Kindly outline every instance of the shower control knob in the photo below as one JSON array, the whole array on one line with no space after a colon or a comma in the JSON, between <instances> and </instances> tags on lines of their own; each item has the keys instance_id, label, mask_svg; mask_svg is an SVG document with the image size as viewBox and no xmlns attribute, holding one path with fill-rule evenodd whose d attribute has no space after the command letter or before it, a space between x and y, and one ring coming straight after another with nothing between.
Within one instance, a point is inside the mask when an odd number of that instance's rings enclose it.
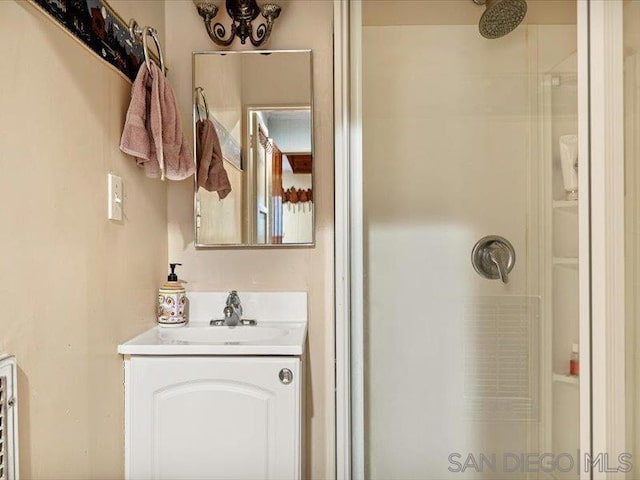
<instances>
[{"instance_id":1,"label":"shower control knob","mask_svg":"<svg viewBox=\"0 0 640 480\"><path fill-rule=\"evenodd\" d=\"M291 384L293 380L293 374L290 369L284 368L280 370L279 374L279 378L282 383L286 385Z\"/></svg>"},{"instance_id":2,"label":"shower control knob","mask_svg":"<svg viewBox=\"0 0 640 480\"><path fill-rule=\"evenodd\" d=\"M481 238L475 245L472 251L471 260L474 268L479 275L488 279L499 279L506 285L509 281L509 274L514 267L516 259L516 254L514 248L510 242L503 237L493 235Z\"/></svg>"}]
</instances>

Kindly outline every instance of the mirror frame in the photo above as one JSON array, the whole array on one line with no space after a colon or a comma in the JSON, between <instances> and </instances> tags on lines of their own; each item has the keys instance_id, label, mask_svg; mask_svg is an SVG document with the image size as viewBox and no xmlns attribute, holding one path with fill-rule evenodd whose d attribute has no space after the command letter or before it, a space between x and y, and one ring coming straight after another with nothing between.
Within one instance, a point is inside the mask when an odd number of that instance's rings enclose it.
<instances>
[{"instance_id":1,"label":"mirror frame","mask_svg":"<svg viewBox=\"0 0 640 480\"><path fill-rule=\"evenodd\" d=\"M193 225L194 245L196 249L251 249L314 248L316 243L317 206L316 185L316 161L314 108L313 55L312 49L287 49L283 50L244 50L240 51L232 50L194 51L192 55L192 120L193 142L193 160L196 165L196 171L193 176L194 183L193 204ZM195 91L196 85L195 70L197 57L207 55L267 55L276 53L305 53L309 55L309 66L310 72L309 81L310 95L309 108L311 112L310 119L312 167L311 187L313 192L312 230L311 241L306 243L260 244L255 243L213 244L199 243L197 231L198 199L198 189L196 150L196 120L197 116L196 105L196 95ZM242 117L243 121L247 121L246 116L251 109L258 107L266 109L270 108L274 110L287 108L286 106L254 105L243 105ZM246 155L246 146L241 145L242 155ZM296 104L295 109L299 109L303 105ZM243 143L246 142L246 138L242 138ZM243 137L247 133L243 131Z\"/></svg>"}]
</instances>

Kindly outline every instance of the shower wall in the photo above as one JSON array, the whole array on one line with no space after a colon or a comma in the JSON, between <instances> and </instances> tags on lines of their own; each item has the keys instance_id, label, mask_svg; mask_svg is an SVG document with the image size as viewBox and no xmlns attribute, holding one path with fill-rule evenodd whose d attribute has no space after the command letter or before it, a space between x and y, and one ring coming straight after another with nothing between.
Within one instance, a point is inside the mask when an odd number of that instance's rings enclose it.
<instances>
[{"instance_id":1,"label":"shower wall","mask_svg":"<svg viewBox=\"0 0 640 480\"><path fill-rule=\"evenodd\" d=\"M365 229L365 432L366 479L394 478L413 479L470 478L474 472L452 473L449 455L461 454L461 464L468 455L538 452L544 447L543 426L545 387L540 384L544 351L542 324L544 282L541 258L545 248L541 233L544 187L541 149L540 76L555 69L575 52L575 25L525 25L503 39L488 41L481 38L475 25L363 26L363 121ZM471 265L470 252L477 239L492 233L506 237L515 246L517 261L508 285L480 278ZM478 478L502 478L488 473ZM558 428L578 428L558 423Z\"/></svg>"}]
</instances>

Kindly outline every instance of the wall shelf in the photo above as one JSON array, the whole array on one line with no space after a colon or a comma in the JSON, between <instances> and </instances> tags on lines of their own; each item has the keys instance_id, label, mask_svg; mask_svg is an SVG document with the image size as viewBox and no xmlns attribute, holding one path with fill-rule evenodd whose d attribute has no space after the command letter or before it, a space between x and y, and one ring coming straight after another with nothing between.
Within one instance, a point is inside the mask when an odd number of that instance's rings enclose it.
<instances>
[{"instance_id":1,"label":"wall shelf","mask_svg":"<svg viewBox=\"0 0 640 480\"><path fill-rule=\"evenodd\" d=\"M553 265L562 266L573 266L577 267L579 263L579 259L576 257L553 257L552 261Z\"/></svg>"},{"instance_id":2,"label":"wall shelf","mask_svg":"<svg viewBox=\"0 0 640 480\"><path fill-rule=\"evenodd\" d=\"M29 3L42 13L94 55L132 82L135 78L141 65L144 61L144 52L142 41L134 37L129 30L129 25L109 4L107 0L82 1L76 0L72 1L30 0ZM159 58L155 53L151 53L151 57L159 64Z\"/></svg>"},{"instance_id":3,"label":"wall shelf","mask_svg":"<svg viewBox=\"0 0 640 480\"><path fill-rule=\"evenodd\" d=\"M566 374L553 373L553 381L556 383L564 383L568 384L579 385L579 377Z\"/></svg>"},{"instance_id":4,"label":"wall shelf","mask_svg":"<svg viewBox=\"0 0 640 480\"><path fill-rule=\"evenodd\" d=\"M551 206L555 209L577 209L578 205L578 201L576 200L554 200Z\"/></svg>"}]
</instances>

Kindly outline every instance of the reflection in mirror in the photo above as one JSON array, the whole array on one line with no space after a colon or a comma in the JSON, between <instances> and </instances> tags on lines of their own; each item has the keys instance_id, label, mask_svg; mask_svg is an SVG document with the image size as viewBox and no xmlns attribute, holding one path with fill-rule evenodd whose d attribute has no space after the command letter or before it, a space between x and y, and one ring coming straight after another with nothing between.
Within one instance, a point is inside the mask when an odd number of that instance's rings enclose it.
<instances>
[{"instance_id":1,"label":"reflection in mirror","mask_svg":"<svg viewBox=\"0 0 640 480\"><path fill-rule=\"evenodd\" d=\"M193 70L194 88L194 130L197 171L194 207L196 243L197 247L311 245L314 241L313 140L312 118L311 51L248 52L207 52L194 54Z\"/></svg>"}]
</instances>

